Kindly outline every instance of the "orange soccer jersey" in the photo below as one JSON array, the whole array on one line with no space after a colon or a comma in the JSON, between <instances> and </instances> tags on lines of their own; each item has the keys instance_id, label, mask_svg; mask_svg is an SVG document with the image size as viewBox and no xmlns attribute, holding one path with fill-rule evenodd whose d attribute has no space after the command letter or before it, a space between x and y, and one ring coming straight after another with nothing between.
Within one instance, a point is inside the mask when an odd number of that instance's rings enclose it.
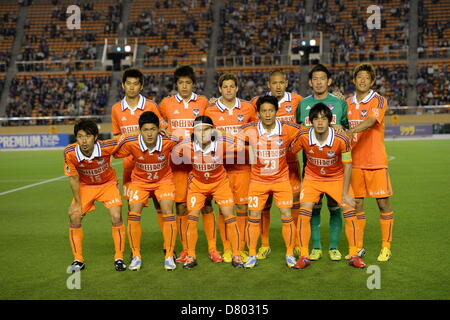
<instances>
[{"instance_id":1,"label":"orange soccer jersey","mask_svg":"<svg viewBox=\"0 0 450 320\"><path fill-rule=\"evenodd\" d=\"M188 138L193 131L193 122L196 117L204 114L204 111L208 104L208 100L204 96L200 96L192 92L192 95L188 102L184 101L179 94L165 98L161 101L160 106L161 115L167 122L167 128L174 136Z\"/></svg>"},{"instance_id":2,"label":"orange soccer jersey","mask_svg":"<svg viewBox=\"0 0 450 320\"><path fill-rule=\"evenodd\" d=\"M285 94L281 100L279 100L279 108L277 114L277 119L280 121L285 121L289 122L296 123L296 114L297 108L303 97L295 93L285 92ZM261 97L257 96L259 97L254 97L251 101L256 112L256 102Z\"/></svg>"},{"instance_id":3,"label":"orange soccer jersey","mask_svg":"<svg viewBox=\"0 0 450 320\"><path fill-rule=\"evenodd\" d=\"M313 128L302 130L297 140L291 146L293 152L297 152L302 149L304 150L308 161L307 162L305 174L305 180L333 181L343 179L344 171L343 163L347 162L351 162L351 149L349 140L345 135L337 134L335 130L330 127L328 137L322 146L317 140Z\"/></svg>"},{"instance_id":4,"label":"orange soccer jersey","mask_svg":"<svg viewBox=\"0 0 450 320\"><path fill-rule=\"evenodd\" d=\"M270 184L278 181L289 180L289 175L286 155L288 151L290 144L296 139L300 132L301 127L293 123L283 121L283 122L276 120L275 127L269 135L264 128L261 121L253 122L243 126L238 134L238 143L241 145L246 142L251 146L253 155L256 160L251 169L251 180L260 183Z\"/></svg>"},{"instance_id":5,"label":"orange soccer jersey","mask_svg":"<svg viewBox=\"0 0 450 320\"><path fill-rule=\"evenodd\" d=\"M161 121L162 117L156 104L152 101L145 98L144 96L140 95L140 99L137 106L134 110L130 108L125 98L119 102L113 105L112 110L112 127L113 135L137 133L139 130L139 118L142 113L147 111L151 111L155 113ZM161 122L161 127L164 127L164 123Z\"/></svg>"},{"instance_id":6,"label":"orange soccer jersey","mask_svg":"<svg viewBox=\"0 0 450 320\"><path fill-rule=\"evenodd\" d=\"M82 153L78 144L76 143L68 145L64 151L64 156L65 168L64 172L66 176L79 176L80 185L100 185L112 182L117 182L117 178L115 170L111 167L111 157L118 145L118 139L109 139L111 140L98 141L95 143L93 152L91 157L87 157Z\"/></svg>"},{"instance_id":7,"label":"orange soccer jersey","mask_svg":"<svg viewBox=\"0 0 450 320\"><path fill-rule=\"evenodd\" d=\"M135 162L135 166L133 170L131 178L133 183L154 183L172 180L172 172L169 161L173 147L178 143L178 139L173 136L163 137L165 136L158 135L158 139L155 147L151 150L148 149L143 140L141 135L134 135L130 136L126 136L121 139L118 150L114 155L116 157L125 157L132 155Z\"/></svg>"},{"instance_id":8,"label":"orange soccer jersey","mask_svg":"<svg viewBox=\"0 0 450 320\"><path fill-rule=\"evenodd\" d=\"M359 103L356 101L356 95L347 99L348 108L347 115L349 122L350 128L353 128L371 116L377 120L374 126L361 132L354 134L352 141L352 148L353 168L366 169L380 169L387 168L388 164L386 152L384 144L384 115L387 109L387 100L377 93L371 90L367 96Z\"/></svg>"}]
</instances>

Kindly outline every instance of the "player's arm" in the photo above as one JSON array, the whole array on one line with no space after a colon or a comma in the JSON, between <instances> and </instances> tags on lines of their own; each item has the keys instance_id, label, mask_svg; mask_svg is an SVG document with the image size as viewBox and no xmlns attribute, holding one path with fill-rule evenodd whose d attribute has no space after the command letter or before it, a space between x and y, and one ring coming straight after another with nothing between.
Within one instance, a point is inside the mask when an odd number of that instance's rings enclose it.
<instances>
[{"instance_id":1,"label":"player's arm","mask_svg":"<svg viewBox=\"0 0 450 320\"><path fill-rule=\"evenodd\" d=\"M300 101L297 107L296 114L296 123L300 125L303 125L303 119L301 111L302 110L301 106L301 102Z\"/></svg>"},{"instance_id":2,"label":"player's arm","mask_svg":"<svg viewBox=\"0 0 450 320\"><path fill-rule=\"evenodd\" d=\"M354 128L347 131L350 136L356 133L358 133L368 129L374 126L377 121L378 120L374 117L369 117L366 119Z\"/></svg>"},{"instance_id":3,"label":"player's arm","mask_svg":"<svg viewBox=\"0 0 450 320\"><path fill-rule=\"evenodd\" d=\"M111 118L112 122L112 136L115 138L120 136L121 132L118 120L116 114L113 109Z\"/></svg>"},{"instance_id":4,"label":"player's arm","mask_svg":"<svg viewBox=\"0 0 450 320\"><path fill-rule=\"evenodd\" d=\"M69 177L69 181L71 188L73 196L74 202L70 205L69 210L69 214L76 213L74 212L82 213L82 209L80 193L80 189L79 176L77 175L75 176L71 176Z\"/></svg>"},{"instance_id":5,"label":"player's arm","mask_svg":"<svg viewBox=\"0 0 450 320\"><path fill-rule=\"evenodd\" d=\"M344 170L344 179L343 196L342 203L347 205L353 208L355 207L355 201L353 197L349 194L349 189L351 181L352 167L352 166L351 162L345 162L344 164L343 162Z\"/></svg>"},{"instance_id":6,"label":"player's arm","mask_svg":"<svg viewBox=\"0 0 450 320\"><path fill-rule=\"evenodd\" d=\"M114 158L124 158L132 154L131 150L129 147L129 143L127 143L127 139L131 139L129 138L133 136L131 135L123 135L118 138L118 143L114 150L112 154Z\"/></svg>"}]
</instances>

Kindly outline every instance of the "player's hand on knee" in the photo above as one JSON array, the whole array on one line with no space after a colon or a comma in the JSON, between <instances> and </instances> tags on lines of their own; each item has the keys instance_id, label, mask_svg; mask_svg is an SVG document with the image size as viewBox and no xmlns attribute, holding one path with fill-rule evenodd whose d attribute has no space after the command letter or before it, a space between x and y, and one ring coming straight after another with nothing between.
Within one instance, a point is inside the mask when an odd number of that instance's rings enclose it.
<instances>
[{"instance_id":1,"label":"player's hand on knee","mask_svg":"<svg viewBox=\"0 0 450 320\"><path fill-rule=\"evenodd\" d=\"M354 197L353 197L347 193L348 194L344 194L343 197L342 206L348 206L352 208L355 208L355 201Z\"/></svg>"},{"instance_id":2,"label":"player's hand on knee","mask_svg":"<svg viewBox=\"0 0 450 320\"><path fill-rule=\"evenodd\" d=\"M82 211L81 212L82 207L81 209L81 204L77 203L72 203L69 208L69 215L77 214L81 215Z\"/></svg>"}]
</instances>

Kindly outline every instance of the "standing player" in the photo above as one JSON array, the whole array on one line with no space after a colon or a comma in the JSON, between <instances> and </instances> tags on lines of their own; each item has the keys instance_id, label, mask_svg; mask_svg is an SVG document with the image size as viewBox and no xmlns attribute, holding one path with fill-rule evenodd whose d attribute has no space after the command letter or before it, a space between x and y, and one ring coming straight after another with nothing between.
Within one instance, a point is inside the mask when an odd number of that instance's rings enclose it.
<instances>
[{"instance_id":1,"label":"standing player","mask_svg":"<svg viewBox=\"0 0 450 320\"><path fill-rule=\"evenodd\" d=\"M116 137L122 134L130 134L139 132L139 128L138 119L143 112L152 111L162 120L158 107L153 101L147 99L139 93L143 90L144 80L144 76L140 70L134 68L125 70L122 77L122 87L126 96L122 100L113 105L112 110L112 134ZM131 182L131 173L134 167L134 163L131 156L123 159L123 195L125 199L129 200L128 191L128 187ZM154 199L154 204L158 214L157 216L159 225L162 232L162 224L163 222L159 205L156 199Z\"/></svg>"},{"instance_id":2,"label":"standing player","mask_svg":"<svg viewBox=\"0 0 450 320\"><path fill-rule=\"evenodd\" d=\"M341 206L344 212L346 236L349 244L350 258L350 265L361 269L366 265L357 254L356 238L358 231L354 206L354 200L351 194L350 184L351 176L351 159L350 142L347 137L336 132L330 125L333 116L329 107L321 102L312 107L309 116L313 127L302 131L299 137L292 146L293 152L303 149L308 159L300 197L301 198L300 217L298 224L298 230L301 246L301 256L293 268L302 269L310 265L308 246L311 234L311 226L310 222L313 208L323 193L327 194Z\"/></svg>"},{"instance_id":3,"label":"standing player","mask_svg":"<svg viewBox=\"0 0 450 320\"><path fill-rule=\"evenodd\" d=\"M162 228L164 241L165 257L164 268L169 271L176 268L173 253L176 240L176 224L173 212L175 187L172 180L172 173L169 161L172 148L178 143L178 139L172 136L165 137L159 134L159 117L151 111L145 111L139 118L140 135L126 136L122 139L115 154L116 157L132 157L134 164L129 189L128 235L133 257L129 268L133 271L140 270L142 263L140 241L142 232L140 220L142 211L151 196L155 196L161 205L161 215L163 222Z\"/></svg>"},{"instance_id":4,"label":"standing player","mask_svg":"<svg viewBox=\"0 0 450 320\"><path fill-rule=\"evenodd\" d=\"M363 248L363 234L365 226L364 197L376 199L380 212L380 222L382 241L382 247L377 261L388 261L391 256L391 244L394 219L389 197L393 194L388 169L388 163L384 143L384 117L387 107L387 100L371 89L375 80L375 68L370 64L364 63L355 67L353 74L353 82L357 88L355 94L347 100L349 105L348 116L351 128L348 133L352 136L353 154L352 187L355 194L356 210L361 232L358 243L358 248ZM361 249L360 254L365 252Z\"/></svg>"},{"instance_id":5,"label":"standing player","mask_svg":"<svg viewBox=\"0 0 450 320\"><path fill-rule=\"evenodd\" d=\"M204 207L207 196L213 196L221 211L224 217L226 227L227 237L231 241L232 256L232 265L235 267L243 267L242 259L239 253L240 238L241 238L234 213L233 195L230 186L228 177L223 164L226 157L229 156L234 157L235 145L233 139L229 137L220 135L219 131L213 129L213 121L208 116L200 116L195 119L194 132L189 140L181 143L176 149L175 155L177 155L186 163L191 163L193 168L190 174L187 199L187 204L189 212L187 224L184 230L187 245L188 255L184 264L184 268L191 269L197 265L195 249L198 238L198 231L197 227L200 210ZM174 162L182 162L174 160Z\"/></svg>"},{"instance_id":6,"label":"standing player","mask_svg":"<svg viewBox=\"0 0 450 320\"><path fill-rule=\"evenodd\" d=\"M237 77L233 74L229 73L223 73L219 79L219 90L222 96L205 110L205 116L209 116L215 125L215 128L234 138L241 126L257 119L252 104L244 100L237 98L237 93L239 89ZM240 247L241 255L245 261L247 257L245 250L245 242L244 233L247 220L248 200L248 188L250 180L250 165L248 159L248 151L245 151L245 159L240 159L236 156L231 164L224 164L228 175L236 209L237 221L241 237L241 242ZM223 256L224 262L230 263L232 260L232 254L230 241L226 239L226 233L223 214L219 215L219 226L224 247L224 252Z\"/></svg>"},{"instance_id":7,"label":"standing player","mask_svg":"<svg viewBox=\"0 0 450 320\"><path fill-rule=\"evenodd\" d=\"M203 96L199 96L192 91L196 82L196 77L193 68L189 66L182 66L175 70L174 75L174 80L178 93L174 96L164 98L160 104L160 109L162 117L167 121L168 131L172 134L182 139L189 138L193 131L193 122L196 117L204 114L204 111L208 104L208 100ZM187 186L188 174L193 166L186 164L180 165L172 165L173 179L176 187L175 194L176 210L177 214L176 218L182 244L183 250L176 262L184 263L187 256L186 241L181 231L185 228L187 221L186 199L187 193ZM202 210L203 225L209 245L209 257L214 262L221 262L222 258L216 248L216 229L214 213L209 201L206 206Z\"/></svg>"},{"instance_id":8,"label":"standing player","mask_svg":"<svg viewBox=\"0 0 450 320\"><path fill-rule=\"evenodd\" d=\"M279 107L277 114L277 120L295 123L296 117L297 107L303 98L299 95L295 93L287 92L288 82L286 75L282 70L276 70L270 73L267 84L269 90L268 94L277 98ZM289 179L292 187L293 199L293 206L291 212L294 219L294 223L297 223L298 217L300 188L301 182L298 159L297 154L288 151L287 158L289 169ZM261 223L261 246L258 251L257 255L257 259L265 259L271 252L269 241L270 221L270 211L272 203L272 198L270 197L265 207L262 212ZM252 103L256 110L256 103L259 97L252 98ZM299 244L298 239L296 239L296 247L298 250Z\"/></svg>"},{"instance_id":9,"label":"standing player","mask_svg":"<svg viewBox=\"0 0 450 320\"><path fill-rule=\"evenodd\" d=\"M74 258L71 268L72 272L83 270L85 266L82 250L83 232L81 224L83 217L89 212L95 210L94 202L99 201L103 203L110 213L112 224L112 234L115 250L114 263L116 271L126 271L126 266L123 261L123 257L125 238L125 232L121 214L122 204L115 171L111 166L111 156L117 146L117 139L97 141L99 133L97 124L91 120L82 120L74 126L74 134L77 142L69 145L64 149L65 175L68 176L73 195L72 203L69 208L70 226L70 242Z\"/></svg>"},{"instance_id":10,"label":"standing player","mask_svg":"<svg viewBox=\"0 0 450 320\"><path fill-rule=\"evenodd\" d=\"M322 103L328 106L332 113L332 120L330 124L338 133L343 134L343 128L348 128L347 113L347 103L329 92L329 88L332 82L330 71L325 66L318 64L312 68L309 74L309 84L312 88L314 94L304 98L298 107L297 112L297 123L301 124L306 127L311 127L312 123L309 117L310 110L316 103ZM342 228L342 213L340 208L336 201L327 196L327 203L330 214L330 225L329 230L330 234L329 249L329 255L331 260L338 261L343 258L339 250L339 244ZM322 205L322 195L320 199L314 207L311 220L311 228L313 244L313 249L310 256L310 260L319 260L322 256L322 247L320 237L320 213ZM305 168L308 157L303 150L303 168Z\"/></svg>"},{"instance_id":11,"label":"standing player","mask_svg":"<svg viewBox=\"0 0 450 320\"><path fill-rule=\"evenodd\" d=\"M295 225L291 215L292 201L292 188L289 181L289 168L287 162L287 154L289 145L295 140L299 133L301 126L288 122L280 122L276 117L278 106L278 98L271 96L263 96L257 100L257 108L259 120L243 126L238 134L238 144L248 143L256 160L251 169L251 177L248 195L249 199L249 216L246 231L246 239L249 250L249 257L244 266L252 269L257 263L256 249L261 231L261 212L265 205L269 195L273 196L281 214L282 226L282 234L286 247L286 264L292 268L296 262L293 253L295 242Z\"/></svg>"}]
</instances>

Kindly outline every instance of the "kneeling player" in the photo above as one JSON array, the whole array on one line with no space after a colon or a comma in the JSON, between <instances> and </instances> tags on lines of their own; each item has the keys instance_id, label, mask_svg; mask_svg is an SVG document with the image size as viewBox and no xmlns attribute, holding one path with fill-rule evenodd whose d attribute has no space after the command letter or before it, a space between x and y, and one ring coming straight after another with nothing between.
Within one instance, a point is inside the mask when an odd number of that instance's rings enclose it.
<instances>
[{"instance_id":1,"label":"kneeling player","mask_svg":"<svg viewBox=\"0 0 450 320\"><path fill-rule=\"evenodd\" d=\"M319 200L322 193L327 194L339 204L343 211L346 234L349 246L350 258L350 265L361 269L366 265L358 255L357 240L358 229L357 225L353 199L350 188L351 172L351 161L350 142L348 137L337 133L330 125L332 118L332 114L329 108L323 103L317 103L310 111L309 118L312 122L313 128L304 130L292 147L293 153L303 149L308 159L300 197L300 218L297 226L300 242L301 256L293 268L302 269L310 265L308 246L311 235L311 227L310 222L314 205Z\"/></svg>"},{"instance_id":2,"label":"kneeling player","mask_svg":"<svg viewBox=\"0 0 450 320\"><path fill-rule=\"evenodd\" d=\"M125 136L121 141L114 157L126 157L131 155L135 164L132 173L129 188L128 236L133 256L130 266L130 270L135 271L140 269L142 263L140 241L142 232L140 223L142 210L150 197L155 196L160 204L163 222L163 233L165 253L164 269L171 270L176 268L173 253L176 237L176 222L173 212L175 187L172 180L172 174L169 159L172 148L178 143L178 139L172 136L166 137L159 134L159 118L154 112L146 111L139 118L140 135Z\"/></svg>"},{"instance_id":3,"label":"kneeling player","mask_svg":"<svg viewBox=\"0 0 450 320\"><path fill-rule=\"evenodd\" d=\"M197 265L195 248L198 238L198 229L197 225L200 213L208 196L212 196L220 208L225 220L227 236L231 243L232 255L233 253L232 264L235 267L242 267L243 263L240 254L240 240L241 236L238 229L237 220L234 214L234 207L233 194L231 190L228 177L223 165L225 156L230 152L230 156L234 156L235 146L232 138L225 136L221 136L219 132L213 129L213 122L209 116L198 116L194 122L194 132L191 136L190 140L180 143L176 148L175 156L180 158L172 160L176 165L182 160L192 164L192 170L189 177L188 192L187 196L188 218L186 229L182 231L185 237L188 254L183 268L190 269Z\"/></svg>"},{"instance_id":4,"label":"kneeling player","mask_svg":"<svg viewBox=\"0 0 450 320\"><path fill-rule=\"evenodd\" d=\"M115 171L111 166L111 156L117 146L117 139L97 141L99 133L97 124L91 120L82 120L74 126L74 132L77 142L66 147L64 151L65 175L68 176L73 195L72 203L69 208L70 226L70 239L74 260L70 268L72 272L83 270L85 265L82 253L83 230L81 224L83 217L89 212L95 210L94 201L101 201L109 211L112 222L112 233L115 249L114 263L116 271L126 271L126 266L123 261L123 255L125 239L125 232L121 214L122 204Z\"/></svg>"}]
</instances>

